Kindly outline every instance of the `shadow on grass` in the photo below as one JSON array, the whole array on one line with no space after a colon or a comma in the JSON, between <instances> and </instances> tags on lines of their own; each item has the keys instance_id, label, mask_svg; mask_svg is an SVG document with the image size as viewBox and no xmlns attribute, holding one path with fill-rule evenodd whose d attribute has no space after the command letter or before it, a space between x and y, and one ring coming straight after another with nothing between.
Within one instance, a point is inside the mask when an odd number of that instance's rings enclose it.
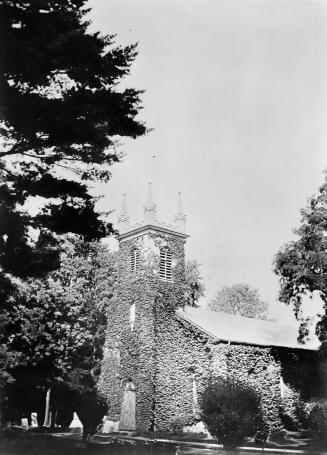
<instances>
[{"instance_id":1,"label":"shadow on grass","mask_svg":"<svg viewBox=\"0 0 327 455\"><path fill-rule=\"evenodd\" d=\"M3 433L0 439L0 451L1 455L78 455L76 454L91 455L119 455L123 454L130 455L156 454L167 455L172 455L176 453L175 447L152 443L148 444L143 444L139 442L118 441L114 440L108 444L102 445L91 441L87 447L79 440L75 438L57 437L44 434L34 434L30 433L18 434L9 436Z\"/></svg>"}]
</instances>

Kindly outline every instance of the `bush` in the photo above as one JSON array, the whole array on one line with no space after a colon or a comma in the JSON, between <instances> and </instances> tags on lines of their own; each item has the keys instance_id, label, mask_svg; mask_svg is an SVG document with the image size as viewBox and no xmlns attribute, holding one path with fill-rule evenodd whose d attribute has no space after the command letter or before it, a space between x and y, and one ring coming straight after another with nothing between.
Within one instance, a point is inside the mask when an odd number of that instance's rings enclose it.
<instances>
[{"instance_id":1,"label":"bush","mask_svg":"<svg viewBox=\"0 0 327 455\"><path fill-rule=\"evenodd\" d=\"M315 405L310 412L308 425L309 427L319 439L323 440L327 440L327 401L325 401Z\"/></svg>"},{"instance_id":2,"label":"bush","mask_svg":"<svg viewBox=\"0 0 327 455\"><path fill-rule=\"evenodd\" d=\"M175 434L178 434L183 433L185 427L189 425L193 425L194 423L194 419L190 418L190 416L186 414L179 414L172 419L169 426L169 431Z\"/></svg>"},{"instance_id":3,"label":"bush","mask_svg":"<svg viewBox=\"0 0 327 455\"><path fill-rule=\"evenodd\" d=\"M306 404L301 398L299 394L292 391L288 396L283 399L279 411L280 418L284 428L289 431L299 431L307 428L308 424L308 412L306 408Z\"/></svg>"},{"instance_id":4,"label":"bush","mask_svg":"<svg viewBox=\"0 0 327 455\"><path fill-rule=\"evenodd\" d=\"M170 424L170 431L175 434L182 433L185 425L183 416L178 416L173 419Z\"/></svg>"},{"instance_id":5,"label":"bush","mask_svg":"<svg viewBox=\"0 0 327 455\"><path fill-rule=\"evenodd\" d=\"M269 425L263 420L262 416L259 416L258 419L255 435L254 439L256 444L260 445L263 448L265 445L267 440L270 433Z\"/></svg>"},{"instance_id":6,"label":"bush","mask_svg":"<svg viewBox=\"0 0 327 455\"><path fill-rule=\"evenodd\" d=\"M258 429L262 421L259 407L260 401L258 396L254 390L249 386L241 383L232 379L211 379L205 388L200 401L202 419L212 436L216 438L219 442L223 444L224 449L230 450L237 449L247 436L254 436Z\"/></svg>"}]
</instances>

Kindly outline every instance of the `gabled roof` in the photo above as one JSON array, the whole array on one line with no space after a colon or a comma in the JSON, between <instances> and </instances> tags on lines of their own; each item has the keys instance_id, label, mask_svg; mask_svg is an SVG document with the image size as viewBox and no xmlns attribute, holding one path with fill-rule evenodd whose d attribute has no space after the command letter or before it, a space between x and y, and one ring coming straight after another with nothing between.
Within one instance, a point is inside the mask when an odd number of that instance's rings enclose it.
<instances>
[{"instance_id":1,"label":"gabled roof","mask_svg":"<svg viewBox=\"0 0 327 455\"><path fill-rule=\"evenodd\" d=\"M236 343L263 346L273 346L311 350L317 350L320 344L317 338L302 344L297 343L298 330L297 327L288 326L273 322L233 315L201 308L192 308L188 307L177 311L178 316L216 340L219 340Z\"/></svg>"}]
</instances>

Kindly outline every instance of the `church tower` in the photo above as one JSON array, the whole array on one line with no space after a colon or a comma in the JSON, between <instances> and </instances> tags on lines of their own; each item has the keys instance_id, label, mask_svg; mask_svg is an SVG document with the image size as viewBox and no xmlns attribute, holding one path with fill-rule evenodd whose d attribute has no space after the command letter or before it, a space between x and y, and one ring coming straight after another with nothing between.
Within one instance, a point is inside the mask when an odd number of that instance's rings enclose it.
<instances>
[{"instance_id":1,"label":"church tower","mask_svg":"<svg viewBox=\"0 0 327 455\"><path fill-rule=\"evenodd\" d=\"M185 260L184 247L187 236L185 232L186 217L183 211L180 192L178 196L177 212L172 226L158 221L155 203L150 182L144 212L144 220L140 223L131 225L127 212L126 194L124 195L119 222L118 278L116 292L109 309L107 334L102 371L101 389L108 398L109 410L108 419L115 422L120 421L120 430L154 430L156 426L155 418L156 412L156 379L160 371L158 345L163 328L174 317L176 309L184 305L185 285Z\"/></svg>"}]
</instances>

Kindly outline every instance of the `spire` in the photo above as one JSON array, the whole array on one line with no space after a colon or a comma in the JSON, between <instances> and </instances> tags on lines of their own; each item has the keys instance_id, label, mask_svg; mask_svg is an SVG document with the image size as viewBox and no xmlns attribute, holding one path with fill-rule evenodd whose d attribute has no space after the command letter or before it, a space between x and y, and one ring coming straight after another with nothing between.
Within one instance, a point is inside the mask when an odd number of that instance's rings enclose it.
<instances>
[{"instance_id":1,"label":"spire","mask_svg":"<svg viewBox=\"0 0 327 455\"><path fill-rule=\"evenodd\" d=\"M146 204L147 207L152 207L154 205L153 201L152 188L152 184L153 183L149 182L148 192Z\"/></svg>"},{"instance_id":2,"label":"spire","mask_svg":"<svg viewBox=\"0 0 327 455\"><path fill-rule=\"evenodd\" d=\"M181 192L178 193L177 213L174 219L175 225L177 230L183 233L185 233L186 223L186 216L183 211L182 201L181 196Z\"/></svg>"},{"instance_id":3,"label":"spire","mask_svg":"<svg viewBox=\"0 0 327 455\"><path fill-rule=\"evenodd\" d=\"M126 195L124 192L123 197L121 211L121 213L118 219L118 222L121 228L127 228L129 224L129 217L127 214L127 206L126 199Z\"/></svg>"},{"instance_id":4,"label":"spire","mask_svg":"<svg viewBox=\"0 0 327 455\"><path fill-rule=\"evenodd\" d=\"M149 183L148 194L146 204L144 207L144 220L146 224L155 224L157 220L156 219L156 205L153 200L152 189L152 185L150 181Z\"/></svg>"},{"instance_id":5,"label":"spire","mask_svg":"<svg viewBox=\"0 0 327 455\"><path fill-rule=\"evenodd\" d=\"M156 192L156 182L155 178L156 164L156 156L154 155L153 154L152 159L153 168L152 171L153 174L152 179L152 188L154 196L155 198Z\"/></svg>"},{"instance_id":6,"label":"spire","mask_svg":"<svg viewBox=\"0 0 327 455\"><path fill-rule=\"evenodd\" d=\"M122 204L121 215L125 217L127 216L127 206L126 197L126 193L124 193L123 196Z\"/></svg>"},{"instance_id":7,"label":"spire","mask_svg":"<svg viewBox=\"0 0 327 455\"><path fill-rule=\"evenodd\" d=\"M177 215L183 215L183 208L181 196L181 192L178 192L178 198L177 211Z\"/></svg>"}]
</instances>

